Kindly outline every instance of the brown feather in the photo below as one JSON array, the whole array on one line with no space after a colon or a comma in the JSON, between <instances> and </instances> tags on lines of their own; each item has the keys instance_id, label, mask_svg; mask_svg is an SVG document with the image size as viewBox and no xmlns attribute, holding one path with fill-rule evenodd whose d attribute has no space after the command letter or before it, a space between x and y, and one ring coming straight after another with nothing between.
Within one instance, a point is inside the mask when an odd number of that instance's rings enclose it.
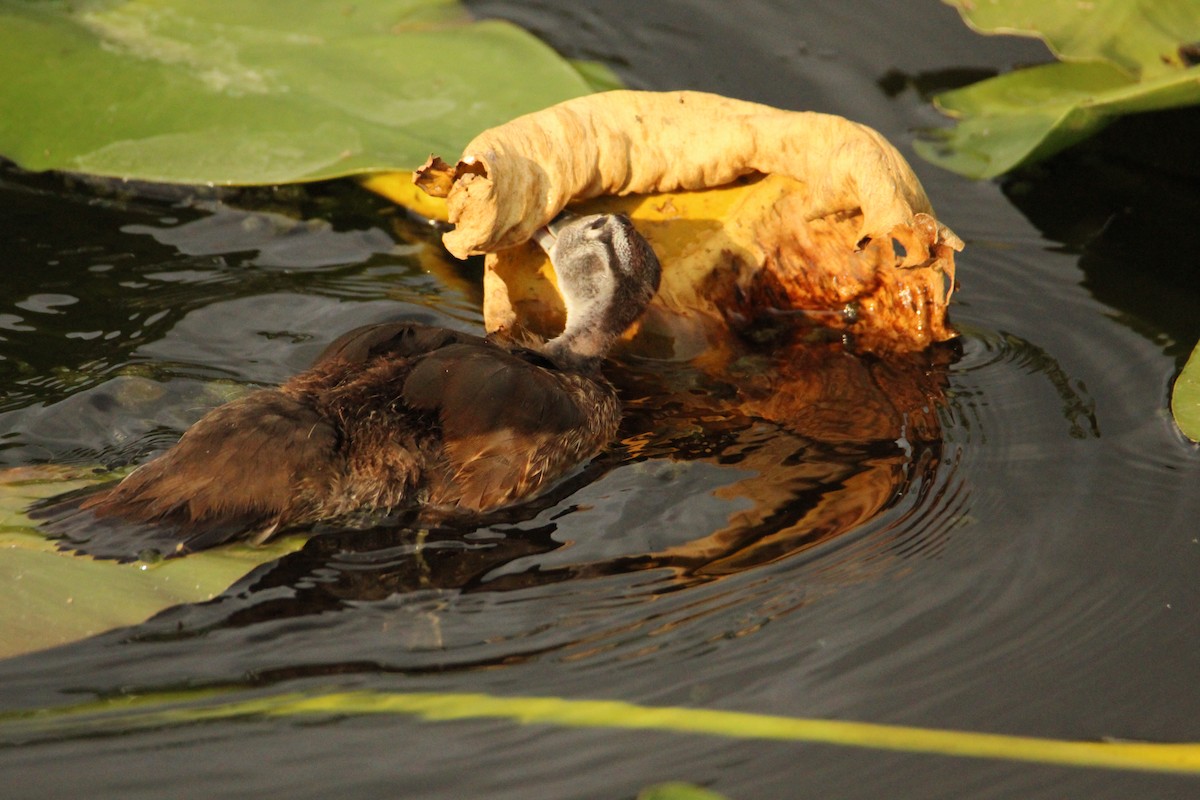
<instances>
[{"instance_id":1,"label":"brown feather","mask_svg":"<svg viewBox=\"0 0 1200 800\"><path fill-rule=\"evenodd\" d=\"M39 512L51 533L81 548L110 557L132 557L145 547L175 542L167 554L215 545L241 535L260 541L287 527L358 513L421 507L436 513L483 512L526 499L596 453L615 435L621 411L614 388L597 373L599 343L610 342L627 322L622 316L592 337L576 333L566 339L590 342L585 353L561 346L550 348L562 366L545 353L510 347L470 334L403 322L365 326L346 333L330 344L311 367L276 390L262 390L209 412L168 453L140 467L114 487L49 501ZM604 245L605 236L636 237L626 218L584 218L575 235ZM629 280L651 293L658 282L658 265L647 245L633 264L607 264L614 274L638 266L645 274ZM109 533L122 522L121 530L93 549L84 527L91 518ZM584 298L596 289L574 262L576 289ZM624 315L639 314L648 293L637 308L622 301Z\"/></svg>"},{"instance_id":2,"label":"brown feather","mask_svg":"<svg viewBox=\"0 0 1200 800\"><path fill-rule=\"evenodd\" d=\"M425 357L413 369L404 385L403 397L409 407L438 413L449 473L431 488L431 501L477 511L510 503L539 489L544 482L599 450L615 433L620 415L615 390L605 381L547 368L493 346L451 345Z\"/></svg>"},{"instance_id":3,"label":"brown feather","mask_svg":"<svg viewBox=\"0 0 1200 800\"><path fill-rule=\"evenodd\" d=\"M184 541L200 536L208 522L238 520L247 527L270 526L310 511L328 491L337 474L338 432L311 408L274 390L263 390L215 409L190 428L172 450L134 471L114 489L83 502L80 507L91 510L98 516L118 516L137 522L175 521L181 524Z\"/></svg>"}]
</instances>

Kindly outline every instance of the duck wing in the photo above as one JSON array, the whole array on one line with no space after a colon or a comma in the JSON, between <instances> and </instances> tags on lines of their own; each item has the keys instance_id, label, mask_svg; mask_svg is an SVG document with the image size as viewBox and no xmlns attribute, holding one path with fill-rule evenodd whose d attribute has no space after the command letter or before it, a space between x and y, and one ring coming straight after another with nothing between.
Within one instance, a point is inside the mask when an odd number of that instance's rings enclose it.
<instances>
[{"instance_id":1,"label":"duck wing","mask_svg":"<svg viewBox=\"0 0 1200 800\"><path fill-rule=\"evenodd\" d=\"M35 509L31 515L44 520L43 529L70 547L99 557L131 560L150 548L168 556L214 546L238 538L266 539L279 528L303 519L323 502L340 470L339 433L310 406L274 390L262 390L215 409L191 427L172 450L136 469L119 484L56 498Z\"/></svg>"},{"instance_id":2,"label":"duck wing","mask_svg":"<svg viewBox=\"0 0 1200 800\"><path fill-rule=\"evenodd\" d=\"M362 363L377 357L387 356L415 358L452 344L468 344L483 345L486 340L481 337L466 333L409 322L392 322L366 325L347 332L329 344L313 363L312 370L335 362Z\"/></svg>"},{"instance_id":3,"label":"duck wing","mask_svg":"<svg viewBox=\"0 0 1200 800\"><path fill-rule=\"evenodd\" d=\"M573 373L558 371L542 358L526 358L483 340L476 343L450 343L417 360L404 383L402 396L407 407L438 414L448 469L444 476L431 476L431 503L480 512L523 499L600 449L614 435L619 412L612 387ZM611 402L601 404L608 413L593 414L596 398L611 395Z\"/></svg>"}]
</instances>

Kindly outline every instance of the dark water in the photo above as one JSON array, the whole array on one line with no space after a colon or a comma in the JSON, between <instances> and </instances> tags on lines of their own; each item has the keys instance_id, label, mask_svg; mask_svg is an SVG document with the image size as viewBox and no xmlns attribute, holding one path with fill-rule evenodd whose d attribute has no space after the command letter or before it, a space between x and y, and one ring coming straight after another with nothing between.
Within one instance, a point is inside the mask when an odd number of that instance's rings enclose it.
<instances>
[{"instance_id":1,"label":"dark water","mask_svg":"<svg viewBox=\"0 0 1200 800\"><path fill-rule=\"evenodd\" d=\"M528 514L472 533L376 531L313 539L305 549L251 574L214 603L171 610L144 625L0 663L0 710L54 706L101 694L216 684L248 684L275 691L352 689L554 695L1087 740L1200 741L1200 493L1200 455L1175 432L1165 411L1171 378L1200 331L1196 269L1199 168L1183 159L1164 165L1120 158L1119 137L1003 184L966 182L911 157L912 129L938 121L920 93L1043 56L1039 45L974 38L941 4L625 3L474 3L477 12L517 19L568 55L606 60L635 88L700 88L786 107L836 112L875 126L909 154L942 218L967 241L953 321L965 332L958 346L928 356L924 393L941 398L930 435L821 437L735 412L683 367L626 363L618 370L632 398L623 444ZM471 330L480 324L475 283L429 270L428 233L347 185L238 198L243 211L210 200L133 199L11 171L0 177L5 280L0 296L0 465L131 463L167 446L201 411L246 386L276 382L305 365L335 334L361 323L408 316ZM653 782L685 779L737 797L1195 797L1200 785L1190 778L667 734L576 730L482 721L433 723L393 717L227 722L0 748L5 797L629 797ZM1196 115L1168 119L1186 142Z\"/></svg>"}]
</instances>

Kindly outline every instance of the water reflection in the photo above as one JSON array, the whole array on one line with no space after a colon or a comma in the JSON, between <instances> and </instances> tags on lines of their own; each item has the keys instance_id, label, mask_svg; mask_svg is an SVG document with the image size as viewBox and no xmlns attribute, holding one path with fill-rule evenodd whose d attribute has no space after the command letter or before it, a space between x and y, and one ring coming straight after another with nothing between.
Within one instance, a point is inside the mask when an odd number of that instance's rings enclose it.
<instances>
[{"instance_id":1,"label":"water reflection","mask_svg":"<svg viewBox=\"0 0 1200 800\"><path fill-rule=\"evenodd\" d=\"M1067 434L1074 439L1095 438L1101 436L1095 401L1082 381L1069 375L1054 356L1041 347L1017 335L1000 331L970 330L965 340L964 357L955 369L956 373L966 376L977 370L989 370L1010 376L1010 380L1023 374L1041 377L1057 396L1061 407L1061 415L1068 425ZM963 386L954 392L955 404L961 408L968 417L977 421L976 427L982 434L986 427L980 419L979 405L985 402L981 392L975 393Z\"/></svg>"},{"instance_id":2,"label":"water reflection","mask_svg":"<svg viewBox=\"0 0 1200 800\"><path fill-rule=\"evenodd\" d=\"M225 256L238 253L246 253L247 264L262 268L302 269L364 263L376 255L412 255L420 245L398 245L388 232L378 226L357 230L337 230L327 219L299 219L279 213L245 211L217 203L205 203L200 206L212 214L181 224L154 225L132 224L121 229L125 233L146 235L189 256Z\"/></svg>"},{"instance_id":3,"label":"water reflection","mask_svg":"<svg viewBox=\"0 0 1200 800\"><path fill-rule=\"evenodd\" d=\"M1085 275L1084 285L1098 301L1120 311L1117 319L1182 361L1200 336L1200 316L1194 312L1200 300L1200 272L1196 271L1194 254L1200 246L1200 227L1178 222L1200 217L1196 182L1200 175L1200 157L1194 144L1200 132L1200 109L1188 108L1121 118L1097 137L1034 167L1024 169L1002 183L1005 195L1046 238L1079 255L1078 265ZM1072 197L1072 203L1063 204L1062 197Z\"/></svg>"}]
</instances>

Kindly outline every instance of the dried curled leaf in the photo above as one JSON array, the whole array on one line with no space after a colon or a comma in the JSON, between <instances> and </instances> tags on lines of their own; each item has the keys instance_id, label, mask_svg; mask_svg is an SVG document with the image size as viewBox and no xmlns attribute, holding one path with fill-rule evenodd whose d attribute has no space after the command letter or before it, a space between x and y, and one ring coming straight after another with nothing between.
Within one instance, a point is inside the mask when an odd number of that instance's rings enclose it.
<instances>
[{"instance_id":1,"label":"dried curled leaf","mask_svg":"<svg viewBox=\"0 0 1200 800\"><path fill-rule=\"evenodd\" d=\"M665 268L663 286L641 330L672 339L677 357L717 348L729 334L768 313L818 312L829 327L852 330L866 350L911 350L953 336L944 314L953 284L953 252L963 243L936 219L920 183L903 157L877 131L833 115L788 111L704 93L615 91L574 99L515 120L477 135L454 167L434 158L415 174L417 185L446 198L449 218L456 227L442 239L454 256L489 253L484 313L489 328L525 328L544 335L561 323L561 309L537 250L517 247L569 204L598 197L586 210L625 210L655 247Z\"/></svg>"},{"instance_id":2,"label":"dried curled leaf","mask_svg":"<svg viewBox=\"0 0 1200 800\"><path fill-rule=\"evenodd\" d=\"M751 173L786 175L806 184L810 219L849 209L848 200L864 211L859 239L884 236L917 213L933 213L928 200L906 161L878 132L838 116L809 112L792 112L706 93L613 91L570 100L483 132L468 144L454 171L449 190L444 182L449 166L437 158L418 170L418 185L448 199L450 220L457 228L443 239L449 251L458 257L494 251L523 242L572 201L604 195L645 194L719 187Z\"/></svg>"}]
</instances>

